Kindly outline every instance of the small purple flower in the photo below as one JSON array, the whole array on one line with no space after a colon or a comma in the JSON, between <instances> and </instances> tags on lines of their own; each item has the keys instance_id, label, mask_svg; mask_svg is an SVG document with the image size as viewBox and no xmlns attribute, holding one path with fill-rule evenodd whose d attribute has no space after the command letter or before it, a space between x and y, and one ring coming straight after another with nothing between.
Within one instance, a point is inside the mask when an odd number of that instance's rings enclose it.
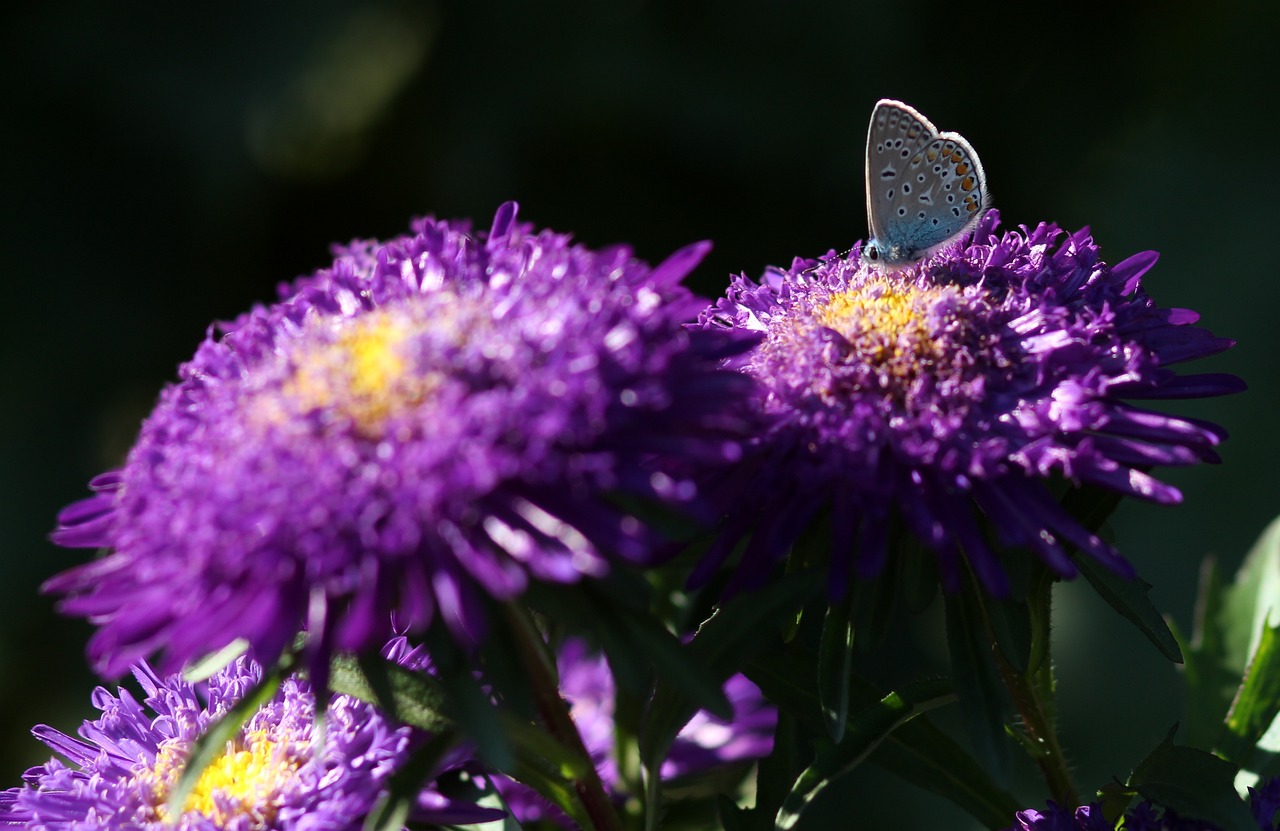
<instances>
[{"instance_id":1,"label":"small purple flower","mask_svg":"<svg viewBox=\"0 0 1280 831\"><path fill-rule=\"evenodd\" d=\"M1029 808L1015 814L1015 824L1005 831L1113 831L1113 826L1106 822L1098 805L1081 806L1073 810L1049 801L1044 812Z\"/></svg>"},{"instance_id":2,"label":"small purple flower","mask_svg":"<svg viewBox=\"0 0 1280 831\"><path fill-rule=\"evenodd\" d=\"M1044 813L1030 808L1016 813L1016 823L1005 831L1112 831L1113 825L1104 819L1099 805L1085 805L1073 811L1058 806L1050 800ZM1149 801L1143 801L1128 811L1120 828L1124 831L1218 831L1218 827L1207 821L1181 817L1173 810L1157 806ZM1275 814L1280 803L1280 778L1270 778L1258 787L1249 789L1249 803L1251 811L1260 831L1275 831Z\"/></svg>"},{"instance_id":3,"label":"small purple flower","mask_svg":"<svg viewBox=\"0 0 1280 831\"><path fill-rule=\"evenodd\" d=\"M851 576L872 577L885 566L895 516L936 554L944 587L958 587L965 559L989 592L1007 593L1009 580L986 533L989 526L1004 546L1029 548L1063 578L1077 573L1066 549L1074 545L1124 575L1132 569L1111 547L1063 511L1050 486L1059 479L1168 504L1180 501L1179 491L1145 473L1150 466L1214 462L1223 432L1215 426L1141 408L1135 401L1220 395L1244 389L1234 375L1175 375L1173 364L1227 350L1233 343L1194 326L1195 312L1157 307L1139 284L1157 258L1151 251L1108 266L1086 230L1066 235L1052 224L1001 233L995 210L982 219L973 239L904 270L890 271L863 263L856 249L845 259L797 260L789 270L768 270L760 284L736 276L724 298L700 317L705 330L728 330L756 345L728 363L761 383L758 407L771 421L738 484L724 532L694 575L695 584L709 578L744 536L751 535L734 580L739 587L760 585L815 516L829 508L833 535L831 592L843 595Z\"/></svg>"},{"instance_id":4,"label":"small purple flower","mask_svg":"<svg viewBox=\"0 0 1280 831\"><path fill-rule=\"evenodd\" d=\"M483 597L512 598L532 579L567 583L603 573L612 561L648 565L663 538L633 513L634 506L661 503L696 512L694 477L702 466L737 459L750 381L719 366L734 343L720 334L685 329L705 303L678 284L708 249L694 244L651 269L623 246L594 251L517 221L514 203L500 208L489 233L472 233L467 224L421 219L408 236L338 248L332 266L282 288L280 302L253 310L208 337L148 418L123 468L94 479L95 496L64 509L53 539L63 546L108 548L111 554L51 579L45 589L65 596L60 609L98 625L88 650L95 668L109 678L156 652L166 672L243 637L262 661L271 661L305 627L328 649L359 650L380 644L389 611L420 627L438 617L463 638L479 637L484 628Z\"/></svg>"},{"instance_id":5,"label":"small purple flower","mask_svg":"<svg viewBox=\"0 0 1280 831\"><path fill-rule=\"evenodd\" d=\"M382 794L388 778L407 759L415 740L409 728L392 728L372 706L346 696L334 696L326 714L322 746L316 746L315 701L307 682L296 676L286 679L278 695L249 719L236 738L203 771L179 816L169 815L167 803L194 741L261 679L261 666L242 656L202 685L192 685L177 675L161 678L144 664L133 672L147 695L141 704L123 687L116 696L99 687L92 698L102 716L81 726L78 739L41 724L32 732L71 764L55 759L26 771L24 786L0 792L0 826L57 831L125 830L232 831L357 831ZM420 793L413 819L436 824L483 822L500 819L504 813L447 797L431 784Z\"/></svg>"},{"instance_id":6,"label":"small purple flower","mask_svg":"<svg viewBox=\"0 0 1280 831\"><path fill-rule=\"evenodd\" d=\"M664 781L707 772L738 762L749 762L770 754L777 721L777 710L767 703L757 686L741 674L731 677L723 687L732 709L732 718L727 722L700 710L679 733L660 769ZM606 789L619 797L625 790L617 769L614 715L614 681L604 655L591 650L583 640L572 638L563 643L557 657L562 694L570 707L570 713ZM524 823L548 818L568 828L572 823L532 790L500 776L494 782L515 817Z\"/></svg>"}]
</instances>

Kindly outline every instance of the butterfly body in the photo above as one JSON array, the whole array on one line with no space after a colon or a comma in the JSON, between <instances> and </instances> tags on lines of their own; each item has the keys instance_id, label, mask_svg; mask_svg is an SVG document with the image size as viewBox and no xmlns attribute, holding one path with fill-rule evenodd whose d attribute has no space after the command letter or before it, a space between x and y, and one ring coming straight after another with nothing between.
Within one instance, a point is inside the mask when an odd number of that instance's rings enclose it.
<instances>
[{"instance_id":1,"label":"butterfly body","mask_svg":"<svg viewBox=\"0 0 1280 831\"><path fill-rule=\"evenodd\" d=\"M897 100L882 99L875 106L869 127L866 154L866 194L870 236L862 251L864 261L892 269L904 267L945 247L975 228L990 200L984 172L975 150L962 136L953 132L940 132L917 110Z\"/></svg>"}]
</instances>

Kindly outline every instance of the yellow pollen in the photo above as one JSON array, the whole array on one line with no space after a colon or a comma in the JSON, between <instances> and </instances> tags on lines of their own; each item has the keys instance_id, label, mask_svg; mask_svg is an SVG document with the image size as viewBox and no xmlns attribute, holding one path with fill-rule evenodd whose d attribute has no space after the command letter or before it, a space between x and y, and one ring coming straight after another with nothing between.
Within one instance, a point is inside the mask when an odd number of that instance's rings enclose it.
<instances>
[{"instance_id":1,"label":"yellow pollen","mask_svg":"<svg viewBox=\"0 0 1280 831\"><path fill-rule=\"evenodd\" d=\"M877 277L860 286L835 295L814 316L819 323L840 333L853 347L860 361L877 366L899 380L912 379L941 352L933 337L928 311L947 289L925 288L891 278Z\"/></svg>"},{"instance_id":2,"label":"yellow pollen","mask_svg":"<svg viewBox=\"0 0 1280 831\"><path fill-rule=\"evenodd\" d=\"M333 337L314 344L296 357L294 375L285 383L284 392L304 412L327 410L347 417L362 434L377 435L387 418L419 404L438 382L438 375L418 371L408 350L414 323L412 318L374 310L357 319L343 321L344 328Z\"/></svg>"},{"instance_id":3,"label":"yellow pollen","mask_svg":"<svg viewBox=\"0 0 1280 831\"><path fill-rule=\"evenodd\" d=\"M271 740L265 730L250 733L233 743L204 769L182 807L182 814L196 813L208 818L221 827L238 817L249 817L251 829L269 828L278 810L280 796L303 762L305 742L287 748ZM187 749L179 745L169 745L161 748L153 768L140 774L140 778L150 781L158 815L164 821L172 821L165 806L169 793L179 780L186 760Z\"/></svg>"}]
</instances>

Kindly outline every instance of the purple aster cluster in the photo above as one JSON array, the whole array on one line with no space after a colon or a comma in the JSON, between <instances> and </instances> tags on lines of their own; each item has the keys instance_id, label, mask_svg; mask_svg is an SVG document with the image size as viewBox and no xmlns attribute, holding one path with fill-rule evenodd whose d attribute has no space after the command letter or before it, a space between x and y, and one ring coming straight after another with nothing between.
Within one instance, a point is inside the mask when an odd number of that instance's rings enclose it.
<instances>
[{"instance_id":1,"label":"purple aster cluster","mask_svg":"<svg viewBox=\"0 0 1280 831\"><path fill-rule=\"evenodd\" d=\"M416 739L407 727L394 728L371 706L346 696L335 696L327 709L322 739L315 723L315 700L307 682L296 676L286 679L276 697L251 717L222 753L204 769L178 816L169 813L169 797L195 740L261 680L261 665L242 657L205 682L195 686L176 675L161 678L144 664L133 673L147 695L141 704L123 687L116 696L99 687L92 699L102 716L82 724L78 739L42 725L32 732L67 761L55 758L26 772L24 786L0 792L0 826L60 831L102 829L142 831L251 831L320 829L357 831L384 792L387 780L407 758ZM502 818L502 812L447 797L432 784L421 790L412 820L438 824L485 822Z\"/></svg>"},{"instance_id":2,"label":"purple aster cluster","mask_svg":"<svg viewBox=\"0 0 1280 831\"><path fill-rule=\"evenodd\" d=\"M1030 809L1016 813L1016 823L1005 831L1113 831L1115 826L1105 820L1098 805L1087 805L1071 810L1049 802L1045 811ZM1206 821L1183 818L1171 809L1158 807L1149 801L1144 801L1126 813L1121 829L1125 831L1219 831L1218 827ZM1256 788L1249 788L1249 807L1260 831L1275 831L1277 815L1280 810L1280 778L1271 778Z\"/></svg>"},{"instance_id":3,"label":"purple aster cluster","mask_svg":"<svg viewBox=\"0 0 1280 831\"><path fill-rule=\"evenodd\" d=\"M1006 593L1009 582L992 542L1029 549L1064 578L1077 573L1067 548L1076 547L1125 575L1132 570L1112 548L1066 513L1050 487L1061 479L1165 504L1180 501L1179 491L1147 474L1148 467L1218 461L1215 448L1225 434L1213 425L1154 412L1136 401L1221 395L1244 388L1233 375L1175 375L1174 364L1226 350L1233 343L1193 325L1199 317L1189 310L1158 308L1140 285L1157 256L1149 251L1109 266L1086 230L1068 234L1052 224L1001 232L997 211L987 213L971 239L901 271L865 264L856 249L847 257L797 261L787 270L768 270L760 283L737 276L723 299L700 316L703 329L734 332L755 345L728 363L761 383L758 408L771 420L739 476L724 532L694 576L705 581L749 534L735 582L748 587L763 583L800 533L826 508L832 525L832 592L842 595L851 577L871 577L883 568L899 520L935 553L944 587L957 588L966 562L989 592Z\"/></svg>"},{"instance_id":4,"label":"purple aster cluster","mask_svg":"<svg viewBox=\"0 0 1280 831\"><path fill-rule=\"evenodd\" d=\"M53 539L63 546L109 548L108 556L52 578L45 589L63 595L62 611L91 619L98 627L88 649L95 668L109 678L157 652L164 671L243 638L269 662L306 627L323 649L359 650L380 644L389 612L420 627L439 618L465 640L484 632L483 598L510 599L532 579L567 583L603 573L612 561L650 564L664 539L634 508L663 503L696 514L696 472L737 458L751 382L719 365L736 345L721 333L685 329L705 303L678 284L708 249L691 245L651 269L622 246L595 251L517 221L515 204L506 204L486 234L456 222L420 219L410 234L384 242L358 242L337 250L333 265L281 289L281 299L213 330L147 419L124 466L91 482L95 495L64 510Z\"/></svg>"},{"instance_id":5,"label":"purple aster cluster","mask_svg":"<svg viewBox=\"0 0 1280 831\"><path fill-rule=\"evenodd\" d=\"M726 722L705 711L699 711L679 733L660 769L664 780L704 773L737 762L747 762L766 757L772 750L778 711L765 700L758 687L741 674L731 677L723 687L732 709L732 717ZM619 797L623 787L617 767L614 715L615 684L604 655L591 649L584 641L571 637L561 647L557 656L561 693L570 706L570 714L606 788ZM522 822L546 820L568 827L571 822L528 787L498 777L494 782L515 817Z\"/></svg>"}]
</instances>

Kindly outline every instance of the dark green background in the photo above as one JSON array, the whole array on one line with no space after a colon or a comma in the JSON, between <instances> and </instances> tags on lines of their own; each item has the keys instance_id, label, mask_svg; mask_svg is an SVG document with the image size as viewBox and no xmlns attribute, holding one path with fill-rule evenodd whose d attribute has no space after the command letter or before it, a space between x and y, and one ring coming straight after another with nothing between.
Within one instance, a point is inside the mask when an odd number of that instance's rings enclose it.
<instances>
[{"instance_id":1,"label":"dark green background","mask_svg":"<svg viewBox=\"0 0 1280 831\"><path fill-rule=\"evenodd\" d=\"M1180 408L1230 428L1223 465L1167 473L1188 497L1181 508L1126 505L1115 523L1121 547L1153 584L1156 602L1186 624L1199 558L1212 551L1233 565L1280 506L1274 477L1280 172L1275 160L1278 16L1276 4L1154 2L990 5L947 2L616 2L117 4L61 1L7 14L3 27L4 281L0 288L0 563L0 788L48 754L26 732L38 721L71 730L88 711L92 681L81 657L89 626L57 617L39 582L88 556L46 542L58 508L84 495L88 477L119 462L159 389L193 350L208 324L273 297L275 284L325 264L330 241L403 232L411 215L470 216L485 227L500 201L519 199L524 219L574 233L592 246L626 240L651 261L697 238L717 243L693 281L705 294L719 293L729 274L849 246L864 234L862 154L868 116L876 98L900 97L977 147L1007 223L1089 224L1112 262L1147 248L1163 252L1145 286L1164 305L1197 308L1207 326L1241 344L1198 369L1237 372L1251 384L1249 394ZM1057 629L1064 738L1086 787L1123 775L1179 716L1178 678L1150 646L1086 591L1074 585L1063 592ZM870 774L828 805L861 815L865 827L958 827L947 806ZM1021 783L1027 800L1043 798L1030 779Z\"/></svg>"}]
</instances>

